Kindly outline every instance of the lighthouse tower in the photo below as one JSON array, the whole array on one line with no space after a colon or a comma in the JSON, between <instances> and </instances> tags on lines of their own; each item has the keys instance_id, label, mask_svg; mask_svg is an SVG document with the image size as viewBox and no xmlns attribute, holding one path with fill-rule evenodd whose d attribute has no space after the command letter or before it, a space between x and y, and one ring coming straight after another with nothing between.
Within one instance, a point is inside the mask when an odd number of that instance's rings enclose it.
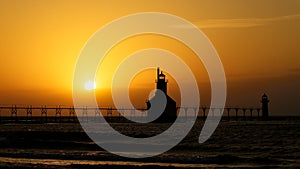
<instances>
[{"instance_id":1,"label":"lighthouse tower","mask_svg":"<svg viewBox=\"0 0 300 169\"><path fill-rule=\"evenodd\" d=\"M158 67L157 70L157 74L156 85L156 89L158 89L162 91L165 95L167 100L166 106L162 114L155 120L152 122L159 123L172 123L176 120L177 116L177 112L176 103L167 93L167 84L168 82L165 75ZM155 105L151 105L151 101L153 104L157 103L158 100L159 102L159 98L156 93L155 93L154 97L147 101L146 100L147 110L149 110L151 106L153 106ZM148 116L150 117L156 112L149 111L148 112Z\"/></svg>"},{"instance_id":2,"label":"lighthouse tower","mask_svg":"<svg viewBox=\"0 0 300 169\"><path fill-rule=\"evenodd\" d=\"M262 118L263 120L267 120L269 116L268 107L269 100L267 95L265 93L262 97L261 101L262 105Z\"/></svg>"},{"instance_id":3,"label":"lighthouse tower","mask_svg":"<svg viewBox=\"0 0 300 169\"><path fill-rule=\"evenodd\" d=\"M165 76L161 70L161 73L159 68L157 68L157 77L156 84L156 88L159 89L164 92L165 95L167 95L167 85L168 81L166 80Z\"/></svg>"}]
</instances>

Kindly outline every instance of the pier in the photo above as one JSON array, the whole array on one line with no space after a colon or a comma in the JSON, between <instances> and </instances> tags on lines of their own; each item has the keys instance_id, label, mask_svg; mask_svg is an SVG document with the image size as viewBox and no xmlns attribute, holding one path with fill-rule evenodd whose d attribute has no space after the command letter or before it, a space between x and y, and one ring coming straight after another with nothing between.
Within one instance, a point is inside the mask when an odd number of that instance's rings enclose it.
<instances>
[{"instance_id":1,"label":"pier","mask_svg":"<svg viewBox=\"0 0 300 169\"><path fill-rule=\"evenodd\" d=\"M56 106L30 106L22 106L13 105L9 106L0 106L0 123L11 123L9 122L18 123L72 123L81 122L103 122L103 116L105 120L109 122L131 122L122 116L121 111L126 117L141 118L147 118L147 113L146 108L140 108L136 109L124 108L118 109L111 107L78 107ZM258 107L226 107L224 108L203 106L201 107L177 107L177 113L182 110L183 114L177 116L182 120L186 120L196 117L205 121L207 117L210 110L212 112L211 116L216 117L222 115L222 121L243 120L262 120L266 118L262 114L263 109Z\"/></svg>"}]
</instances>

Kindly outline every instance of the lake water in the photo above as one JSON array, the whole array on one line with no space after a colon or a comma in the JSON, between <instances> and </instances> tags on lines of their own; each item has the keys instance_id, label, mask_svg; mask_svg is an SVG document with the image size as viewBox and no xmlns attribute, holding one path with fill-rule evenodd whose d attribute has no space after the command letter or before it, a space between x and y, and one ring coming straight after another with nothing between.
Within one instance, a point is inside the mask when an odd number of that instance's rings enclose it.
<instances>
[{"instance_id":1,"label":"lake water","mask_svg":"<svg viewBox=\"0 0 300 169\"><path fill-rule=\"evenodd\" d=\"M225 121L221 122L212 137L203 144L198 143L199 134L203 124L201 120L197 121L194 127L185 139L172 149L160 155L148 158L138 159L124 158L107 152L93 143L83 131L79 124L0 124L0 167L7 168L30 168L34 167L39 168L143 168L245 168L296 168L300 167L300 118L289 118L291 119L264 121ZM163 131L168 127L166 124L154 124L144 125L129 123L116 123L111 125L122 133L128 135L136 137L146 137L154 135ZM101 131L104 135L106 131Z\"/></svg>"}]
</instances>

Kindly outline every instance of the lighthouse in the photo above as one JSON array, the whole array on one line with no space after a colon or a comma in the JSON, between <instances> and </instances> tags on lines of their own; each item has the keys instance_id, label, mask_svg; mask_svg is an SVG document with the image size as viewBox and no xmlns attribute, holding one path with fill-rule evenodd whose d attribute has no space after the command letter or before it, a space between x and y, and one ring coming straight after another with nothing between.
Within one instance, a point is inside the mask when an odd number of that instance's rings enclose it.
<instances>
[{"instance_id":1,"label":"lighthouse","mask_svg":"<svg viewBox=\"0 0 300 169\"><path fill-rule=\"evenodd\" d=\"M161 70L161 73L159 68L157 68L157 76L156 85L156 89L159 89L164 92L165 95L167 95L167 85L168 81L166 80L165 76Z\"/></svg>"},{"instance_id":2,"label":"lighthouse","mask_svg":"<svg viewBox=\"0 0 300 169\"><path fill-rule=\"evenodd\" d=\"M268 108L269 100L267 95L265 94L264 93L261 100L262 106L262 118L263 120L267 120L269 116Z\"/></svg>"},{"instance_id":3,"label":"lighthouse","mask_svg":"<svg viewBox=\"0 0 300 169\"><path fill-rule=\"evenodd\" d=\"M172 123L176 120L177 116L177 112L176 103L167 93L167 87L168 79L167 81L166 76L158 67L157 70L156 89L160 90L165 94L166 98L166 105L164 110L160 116L155 120L152 122L161 123ZM158 94L155 94L151 99L146 102L147 108L147 110L149 110L152 105L151 106L151 102L154 103L156 102L158 98ZM154 112L148 111L148 114L149 118Z\"/></svg>"}]
</instances>

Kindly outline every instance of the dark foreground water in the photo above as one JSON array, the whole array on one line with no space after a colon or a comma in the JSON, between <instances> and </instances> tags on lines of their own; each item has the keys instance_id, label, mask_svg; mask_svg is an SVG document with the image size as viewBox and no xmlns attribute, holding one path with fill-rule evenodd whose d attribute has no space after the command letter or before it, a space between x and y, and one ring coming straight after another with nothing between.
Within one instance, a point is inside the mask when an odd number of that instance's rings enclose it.
<instances>
[{"instance_id":1,"label":"dark foreground water","mask_svg":"<svg viewBox=\"0 0 300 169\"><path fill-rule=\"evenodd\" d=\"M292 118L288 120L256 121L239 121L221 122L216 131L208 141L202 144L198 144L198 138L203 122L198 121L187 137L178 145L169 151L160 155L154 157L141 159L133 159L125 158L110 154L93 143L82 130L79 124L0 124L0 167L5 168L117 168L208 168L300 168L300 120ZM147 137L159 132L166 128L166 124L157 124L141 125L129 123L124 123L120 124L112 124L116 129L125 134L137 137Z\"/></svg>"}]
</instances>

